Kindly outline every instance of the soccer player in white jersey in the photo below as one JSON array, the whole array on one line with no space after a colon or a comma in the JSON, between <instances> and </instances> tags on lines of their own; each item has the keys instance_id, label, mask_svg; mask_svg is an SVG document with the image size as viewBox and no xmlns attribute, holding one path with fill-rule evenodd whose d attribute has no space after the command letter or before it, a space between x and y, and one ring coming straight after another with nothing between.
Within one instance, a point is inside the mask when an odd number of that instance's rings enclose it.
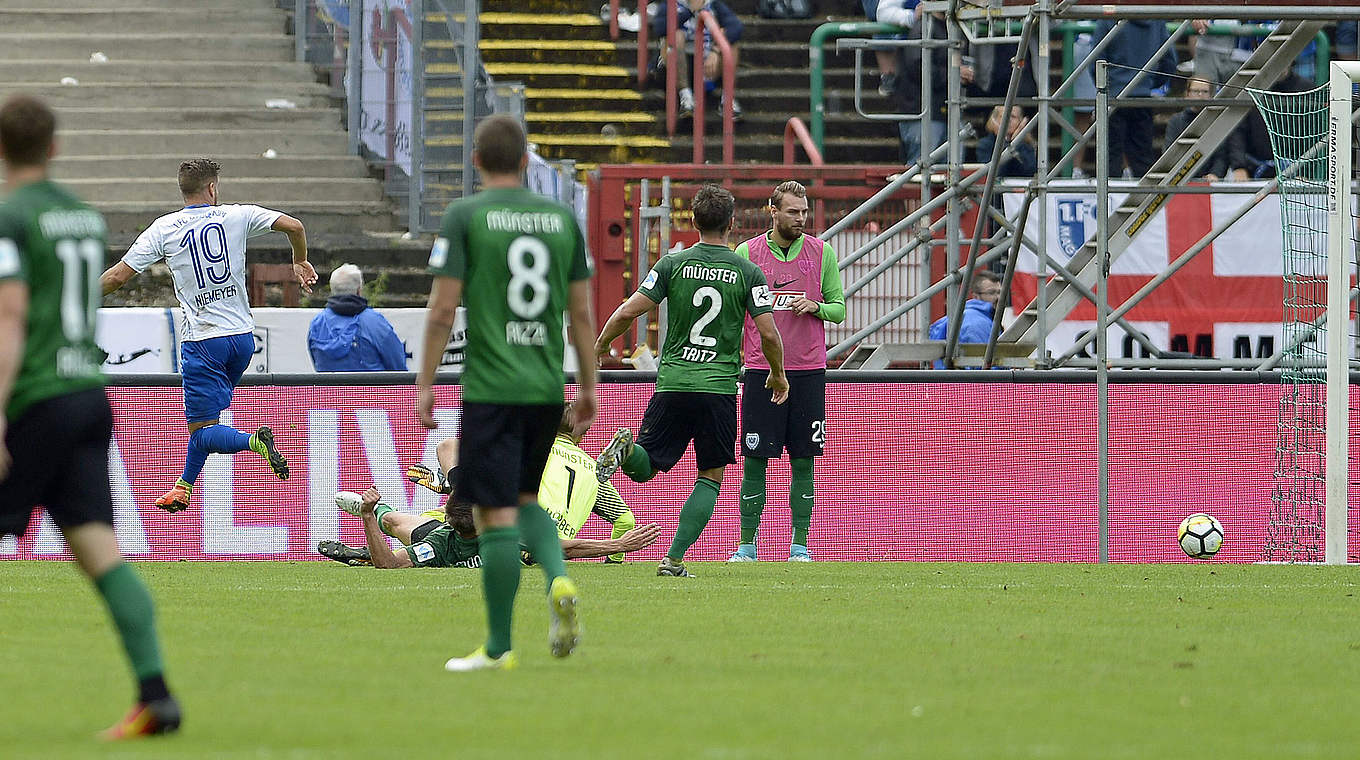
<instances>
[{"instance_id":1,"label":"soccer player in white jersey","mask_svg":"<svg viewBox=\"0 0 1360 760\"><path fill-rule=\"evenodd\" d=\"M308 259L305 230L299 219L254 205L219 205L218 181L220 166L210 159L198 158L181 163L177 179L186 207L159 218L140 235L121 260L101 275L102 293L109 294L155 262L165 260L171 271L177 296L183 311L181 358L185 411L190 435L184 472L173 488L156 501L156 506L172 513L188 508L193 486L210 453L232 454L250 449L265 458L279 479L289 478L287 460L276 448L272 429L262 425L251 435L219 423L219 414L230 406L234 389L254 353L253 322L246 290L245 254L247 239L276 230L288 236L292 251L294 273L307 293L318 278Z\"/></svg>"}]
</instances>

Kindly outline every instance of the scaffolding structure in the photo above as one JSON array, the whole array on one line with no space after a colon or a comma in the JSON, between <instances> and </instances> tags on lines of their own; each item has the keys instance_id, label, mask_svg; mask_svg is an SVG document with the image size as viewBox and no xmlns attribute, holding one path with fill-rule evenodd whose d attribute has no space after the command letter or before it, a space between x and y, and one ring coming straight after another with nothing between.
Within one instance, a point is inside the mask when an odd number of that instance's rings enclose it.
<instances>
[{"instance_id":1,"label":"scaffolding structure","mask_svg":"<svg viewBox=\"0 0 1360 760\"><path fill-rule=\"evenodd\" d=\"M859 208L825 230L827 236L849 228L905 183L920 183L922 203L916 211L841 259L842 270L903 230L920 230L865 278L845 286L848 298L877 274L912 256L925 261L942 254L950 264L942 278L931 277L928 262L918 292L832 348L828 356L842 358L843 366L873 369L940 359L950 368L961 355L982 353L985 366L1088 367L1275 370L1287 350L1283 345L1270 356L1247 359L1202 358L1164 350L1126 320L1128 313L1258 204L1277 191L1280 178L1239 188L1186 186L1253 107L1248 89L1267 90L1289 71L1298 55L1330 22L1360 20L1360 6L1307 3L1296 0L1244 0L1231 4L1204 5L1174 0L1102 3L1079 0L923 0L917 9L925 46L947 47L946 135L960 135L966 128L964 108L1005 106L1000 135L1005 135L1013 106L1020 105L1037 113L1013 139L997 139L989 162L982 166L963 164L960 139L948 139ZM1199 114L1140 178L1117 190L1127 198L1095 221L1108 246L1098 251L1095 234L1065 264L1050 257L1048 214L1038 214L1032 229L1027 224L1033 203L1043 210L1056 183L1095 138L1098 121L1080 130L1065 116L1062 109L1096 104L1068 94L1132 19L1180 20L1152 61L1192 32L1189 17L1246 21L1267 18L1280 22L1210 100L1132 98L1110 91L1109 107L1202 106ZM1175 194L1236 192L1252 196L1123 303L1109 305L1109 324L1122 326L1146 359L1088 358L1083 354L1098 332L1092 329L1057 356L1048 350L1049 333L1084 300L1096 305L1103 293L1108 267ZM1015 322L1002 328L1003 302L997 310L990 341L984 349L958 345L959 319L977 267L1004 261L1003 298L1008 298L1022 248L1038 259L1036 298L1016 311ZM1016 45L1004 98L963 100L964 46ZM871 341L880 327L913 310L928 310L931 297L948 292L949 333L944 341L925 344L884 344ZM1055 25L1064 21L1115 20L1114 27L1066 76L1049 51ZM1036 143L1038 168L1035 179L1018 184L998 177L999 164L1015 155L1014 146L1028 137ZM859 99L862 50L898 47L922 41L840 39L837 46L856 51L856 103ZM997 208L992 201L1003 191L1024 193L1014 213ZM932 55L921 56L923 89L931 80ZM1022 79L1033 76L1035 96L1020 96ZM946 25L945 41L932 40L933 24ZM1149 72L1140 70L1124 90L1129 93ZM978 211L971 229L962 223L969 209ZM929 118L922 123L922 145L929 145ZM1055 162L1050 158L1065 141L1072 143ZM943 224L943 239L929 234ZM984 236L987 223L996 231Z\"/></svg>"}]
</instances>

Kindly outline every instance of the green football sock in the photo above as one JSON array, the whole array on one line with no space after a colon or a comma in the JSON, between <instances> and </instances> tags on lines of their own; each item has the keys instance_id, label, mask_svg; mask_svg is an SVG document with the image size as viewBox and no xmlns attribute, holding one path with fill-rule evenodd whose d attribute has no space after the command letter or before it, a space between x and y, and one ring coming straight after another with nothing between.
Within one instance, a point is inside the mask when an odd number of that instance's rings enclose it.
<instances>
[{"instance_id":1,"label":"green football sock","mask_svg":"<svg viewBox=\"0 0 1360 760\"><path fill-rule=\"evenodd\" d=\"M790 505L793 534L793 544L806 547L814 503L814 461L812 457L791 459Z\"/></svg>"},{"instance_id":2,"label":"green football sock","mask_svg":"<svg viewBox=\"0 0 1360 760\"><path fill-rule=\"evenodd\" d=\"M678 563L682 562L685 553L697 540L712 516L720 490L720 483L700 476L697 481L691 494L685 503L680 514L678 527L667 555L672 561Z\"/></svg>"},{"instance_id":3,"label":"green football sock","mask_svg":"<svg viewBox=\"0 0 1360 760\"><path fill-rule=\"evenodd\" d=\"M517 520L522 542L545 573L546 590L550 590L553 579L566 575L562 548L553 519L535 502L520 505Z\"/></svg>"},{"instance_id":4,"label":"green football sock","mask_svg":"<svg viewBox=\"0 0 1360 760\"><path fill-rule=\"evenodd\" d=\"M656 475L649 456L644 448L635 443L628 456L620 467L628 477L636 482L646 482Z\"/></svg>"},{"instance_id":5,"label":"green football sock","mask_svg":"<svg viewBox=\"0 0 1360 760\"><path fill-rule=\"evenodd\" d=\"M375 507L375 519L377 520L380 531L386 535L394 537L392 533L387 528L383 526L382 517L386 514L397 510L383 503L378 503Z\"/></svg>"},{"instance_id":6,"label":"green football sock","mask_svg":"<svg viewBox=\"0 0 1360 760\"><path fill-rule=\"evenodd\" d=\"M482 563L482 576L484 596L488 619L488 635L486 649L487 655L495 659L511 649L511 629L514 601L519 586L521 563L519 549L519 531L516 526L486 529L479 536L479 551Z\"/></svg>"},{"instance_id":7,"label":"green football sock","mask_svg":"<svg viewBox=\"0 0 1360 760\"><path fill-rule=\"evenodd\" d=\"M127 563L120 563L93 581L96 588L103 597L115 624L135 675L138 681L162 675L163 667L155 626L153 601L146 587Z\"/></svg>"},{"instance_id":8,"label":"green football sock","mask_svg":"<svg viewBox=\"0 0 1360 760\"><path fill-rule=\"evenodd\" d=\"M766 500L766 473L768 460L749 456L744 459L743 475L740 488L741 544L755 544L758 531Z\"/></svg>"}]
</instances>

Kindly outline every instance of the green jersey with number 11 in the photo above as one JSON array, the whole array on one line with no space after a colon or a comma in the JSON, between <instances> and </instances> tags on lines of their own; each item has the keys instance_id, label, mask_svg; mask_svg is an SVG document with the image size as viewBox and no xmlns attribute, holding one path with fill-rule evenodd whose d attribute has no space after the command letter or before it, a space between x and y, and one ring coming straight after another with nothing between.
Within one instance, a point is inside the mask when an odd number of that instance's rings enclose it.
<instances>
[{"instance_id":1,"label":"green jersey with number 11","mask_svg":"<svg viewBox=\"0 0 1360 760\"><path fill-rule=\"evenodd\" d=\"M568 305L569 283L590 278L591 266L581 231L570 209L524 188L486 190L451 203L443 217L440 237L435 242L429 261L430 273L463 280L467 327L467 343L462 381L464 401L518 405L557 404L563 403L564 311Z\"/></svg>"},{"instance_id":2,"label":"green jersey with number 11","mask_svg":"<svg viewBox=\"0 0 1360 760\"><path fill-rule=\"evenodd\" d=\"M97 309L102 299L100 282L106 247L106 225L99 213L53 182L43 180L20 187L0 208L0 280L16 279L27 283L29 294L26 341L20 367L5 414L12 420L39 401L104 385L94 339Z\"/></svg>"},{"instance_id":3,"label":"green jersey with number 11","mask_svg":"<svg viewBox=\"0 0 1360 760\"><path fill-rule=\"evenodd\" d=\"M702 392L735 395L742 360L741 353L745 315L758 316L772 311L772 299L765 276L757 265L735 255L727 246L700 243L690 248L663 256L638 288L638 292L659 304L668 298L667 327L656 387L658 391Z\"/></svg>"}]
</instances>

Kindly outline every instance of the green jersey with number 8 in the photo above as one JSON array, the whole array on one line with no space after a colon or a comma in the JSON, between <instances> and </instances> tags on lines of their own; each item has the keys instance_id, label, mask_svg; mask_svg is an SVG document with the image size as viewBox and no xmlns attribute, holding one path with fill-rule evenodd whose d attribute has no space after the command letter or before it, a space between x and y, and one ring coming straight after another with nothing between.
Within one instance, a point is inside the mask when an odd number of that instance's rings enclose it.
<instances>
[{"instance_id":1,"label":"green jersey with number 8","mask_svg":"<svg viewBox=\"0 0 1360 760\"><path fill-rule=\"evenodd\" d=\"M700 243L687 249L662 256L637 290L657 304L668 298L667 329L656 386L657 391L704 392L735 396L742 359L741 354L745 315L758 316L772 311L772 299L765 276L757 265L735 255L727 246Z\"/></svg>"},{"instance_id":2,"label":"green jersey with number 8","mask_svg":"<svg viewBox=\"0 0 1360 760\"><path fill-rule=\"evenodd\" d=\"M94 342L97 310L102 299L100 279L104 263L107 232L103 217L62 187L44 179L19 188L0 208L0 280L18 279L26 283L29 290L26 340L20 367L5 415L14 420L37 401L103 386L102 359Z\"/></svg>"},{"instance_id":3,"label":"green jersey with number 8","mask_svg":"<svg viewBox=\"0 0 1360 760\"><path fill-rule=\"evenodd\" d=\"M429 259L429 272L462 280L467 323L467 343L462 381L464 402L520 405L563 403L564 311L568 305L569 283L590 278L592 268L581 231L570 208L523 188L486 190L449 204Z\"/></svg>"}]
</instances>

